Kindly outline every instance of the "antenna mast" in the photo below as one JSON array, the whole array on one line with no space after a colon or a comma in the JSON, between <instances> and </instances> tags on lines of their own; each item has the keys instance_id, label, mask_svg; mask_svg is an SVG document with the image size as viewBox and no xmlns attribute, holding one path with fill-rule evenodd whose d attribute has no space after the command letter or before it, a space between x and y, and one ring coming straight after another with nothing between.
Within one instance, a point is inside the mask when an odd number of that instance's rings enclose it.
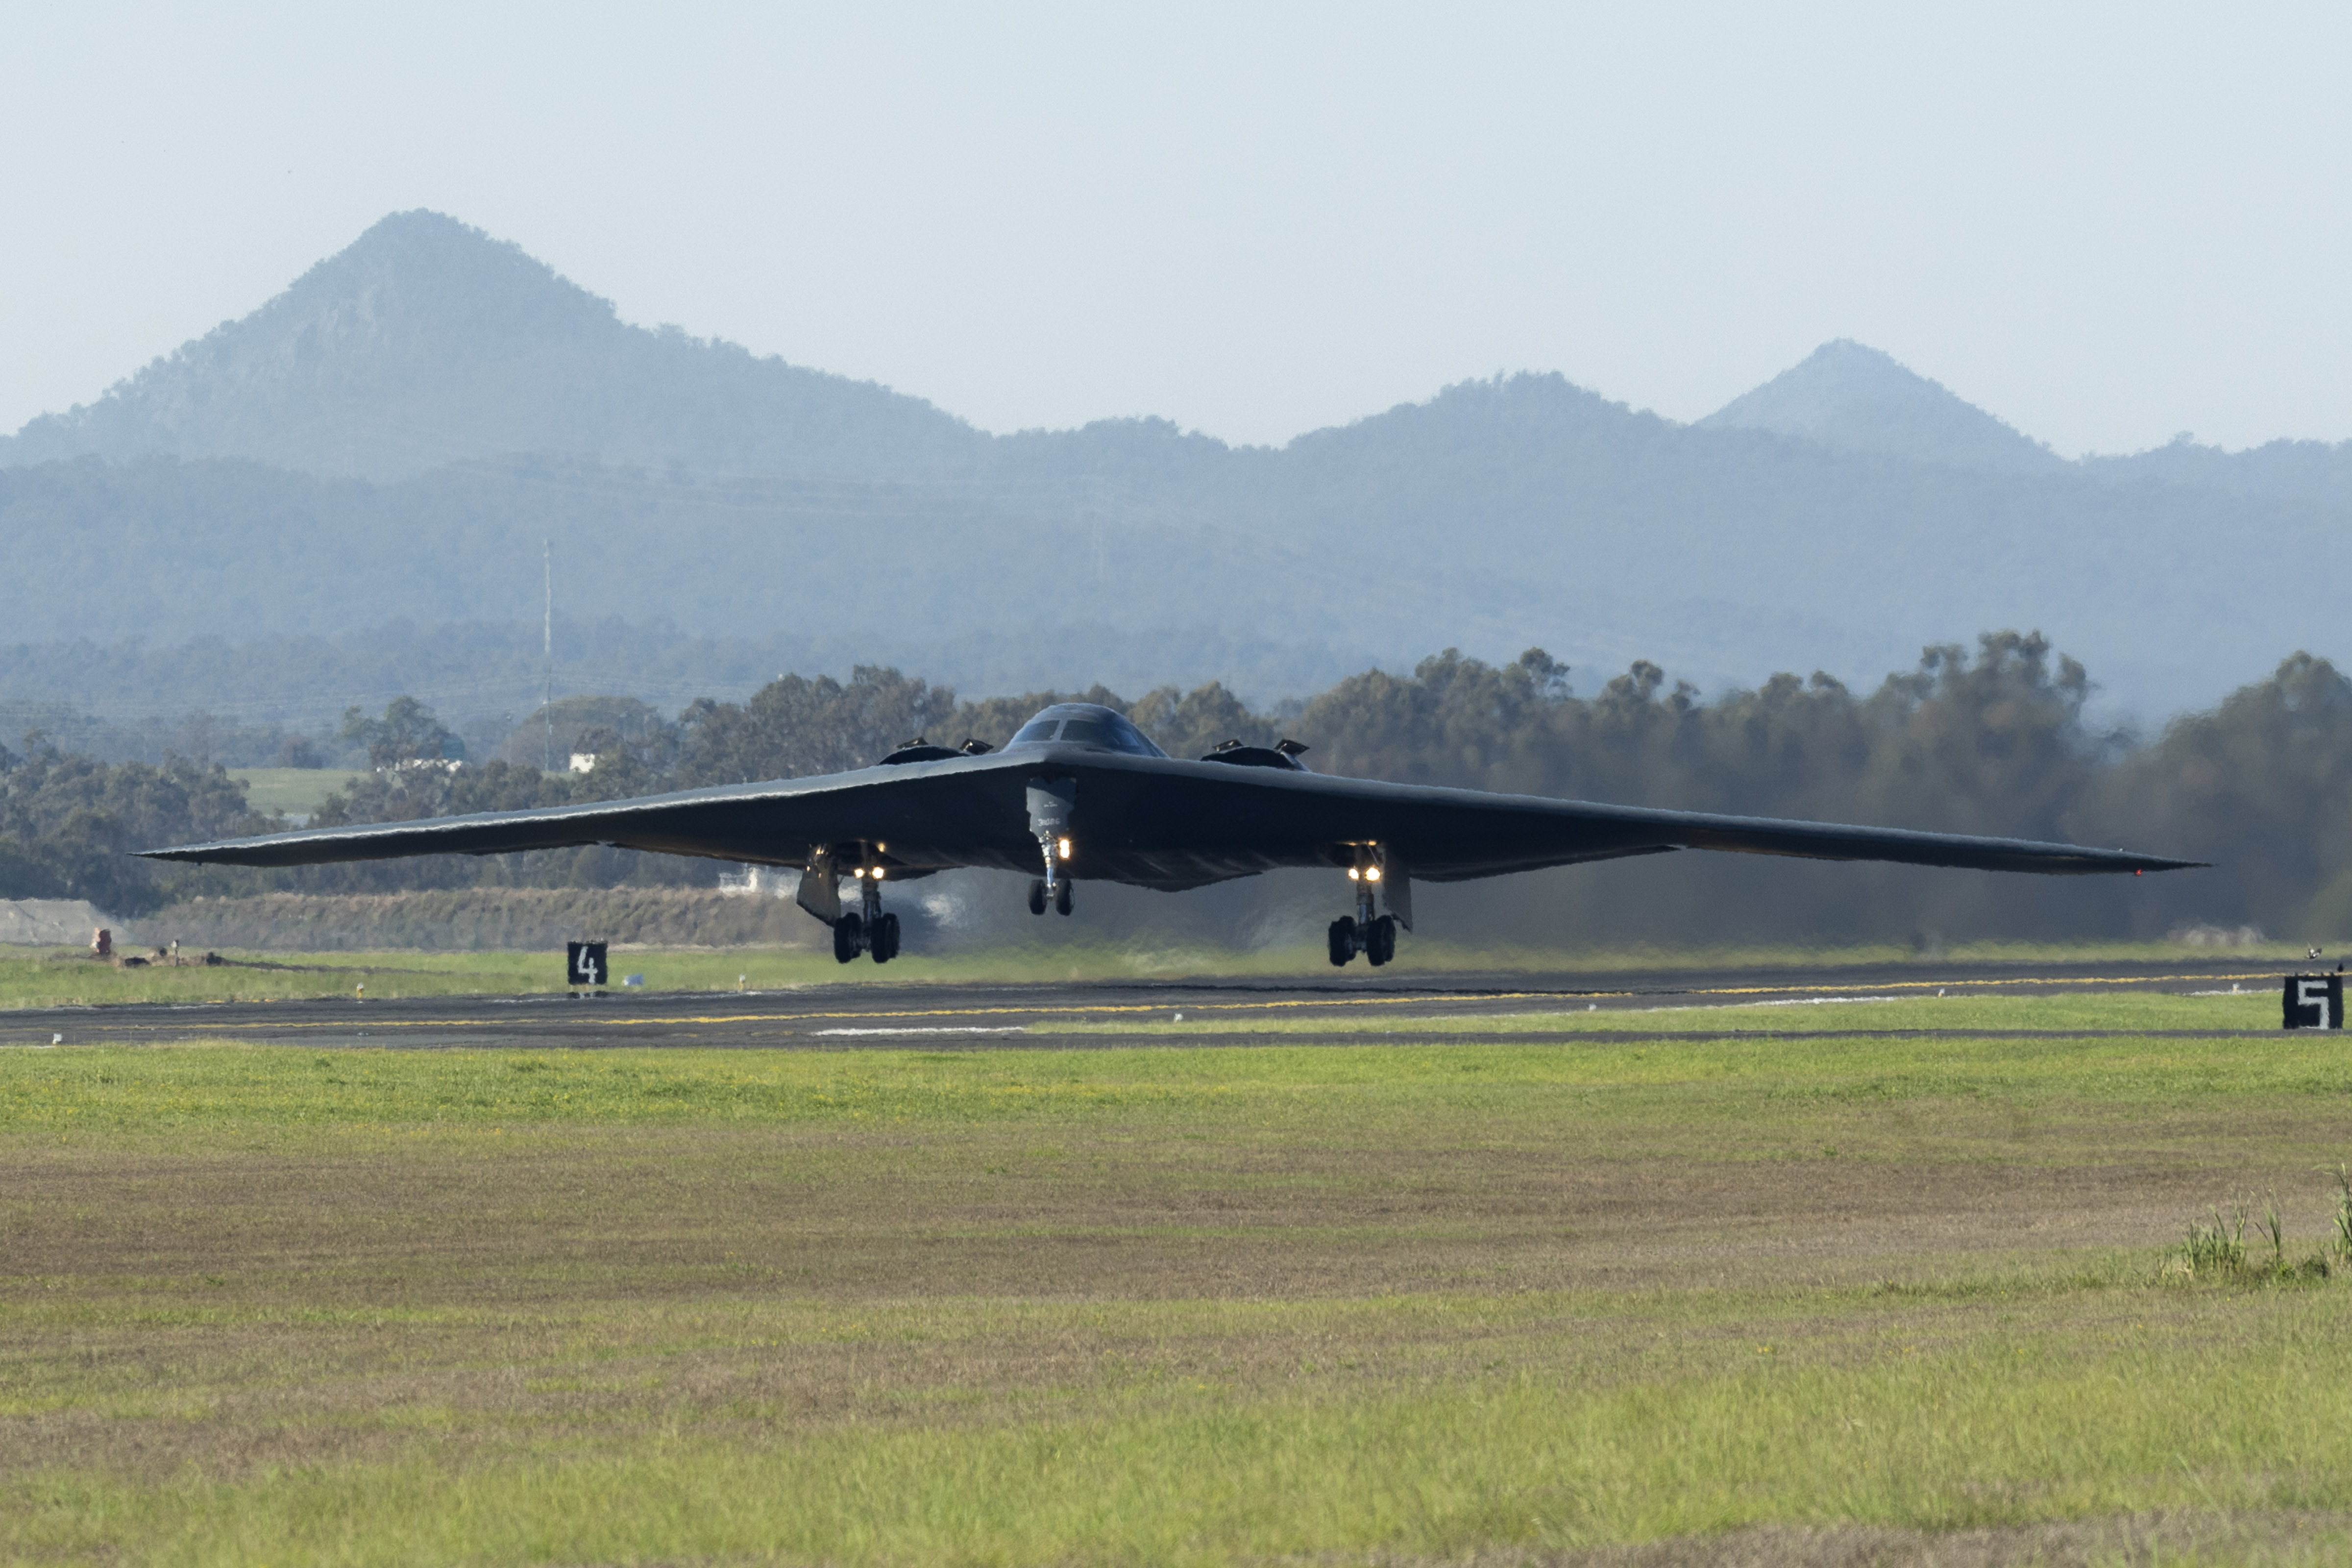
<instances>
[{"instance_id":1,"label":"antenna mast","mask_svg":"<svg viewBox=\"0 0 2352 1568\"><path fill-rule=\"evenodd\" d=\"M542 709L545 725L543 772L552 772L553 742L551 705L552 700L552 605L551 540L543 540L543 562L545 583L543 644L545 690Z\"/></svg>"}]
</instances>

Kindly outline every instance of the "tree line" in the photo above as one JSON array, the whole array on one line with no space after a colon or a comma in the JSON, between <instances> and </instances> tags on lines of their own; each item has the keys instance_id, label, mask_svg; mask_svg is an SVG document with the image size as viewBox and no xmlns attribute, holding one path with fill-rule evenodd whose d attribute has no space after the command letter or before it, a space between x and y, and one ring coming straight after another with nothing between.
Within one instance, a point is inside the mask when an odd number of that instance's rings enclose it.
<instances>
[{"instance_id":1,"label":"tree line","mask_svg":"<svg viewBox=\"0 0 2352 1568\"><path fill-rule=\"evenodd\" d=\"M2352 682L2326 660L2300 652L2212 708L2179 717L2153 737L2097 729L2087 717L2090 674L2038 635L2007 631L1925 650L1917 666L1858 691L1824 674L1785 675L1711 699L1644 660L1580 693L1569 669L1538 648L1498 665L1444 650L1402 675L1371 669L1274 711L1255 710L1221 685L1154 689L1133 700L1100 688L973 700L890 668L857 667L847 680L785 675L740 703L699 700L670 720L626 699L566 700L600 722L567 724L555 750L594 755L587 773L551 772L505 756L453 770L438 764L448 732L414 699L347 719L342 740L367 746L375 767L312 818L320 826L532 807L864 767L910 738L1003 744L1032 712L1055 700L1090 700L1123 710L1173 756L1197 756L1223 741L1300 740L1319 772L1554 796L2120 846L2213 862L2215 869L2141 879L2126 891L2080 879L1692 856L1548 874L1561 880L1498 889L1496 906L1576 941L1718 940L1776 934L1809 939L2159 936L2185 923L2260 927L2284 938L2352 936ZM0 751L0 896L86 896L124 915L200 892L712 882L718 866L602 848L263 871L151 866L120 852L142 845L268 829L224 771L181 762L110 766L62 752L35 735L21 752Z\"/></svg>"}]
</instances>

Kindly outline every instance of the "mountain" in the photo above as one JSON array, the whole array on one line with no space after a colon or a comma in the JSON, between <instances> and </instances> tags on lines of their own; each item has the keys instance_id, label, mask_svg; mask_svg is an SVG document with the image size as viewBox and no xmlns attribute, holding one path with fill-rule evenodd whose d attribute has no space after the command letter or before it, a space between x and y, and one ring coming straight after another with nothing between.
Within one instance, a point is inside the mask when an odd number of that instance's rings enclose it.
<instances>
[{"instance_id":1,"label":"mountain","mask_svg":"<svg viewBox=\"0 0 2352 1568\"><path fill-rule=\"evenodd\" d=\"M86 455L234 457L330 475L397 479L454 461L520 453L568 454L612 464L719 473L898 474L972 460L988 438L928 403L882 387L754 356L733 344L625 325L612 307L515 247L443 215L420 210L387 216L251 314L158 359L88 405L36 419L0 445L0 465Z\"/></svg>"},{"instance_id":2,"label":"mountain","mask_svg":"<svg viewBox=\"0 0 2352 1568\"><path fill-rule=\"evenodd\" d=\"M0 523L15 552L0 696L61 697L61 669L113 670L152 692L190 689L111 646L352 637L369 627L488 626L527 646L539 611L543 542L554 543L559 609L583 623L625 628L569 658L608 686L688 679L657 646L719 665L890 660L965 688L1230 679L1262 699L1310 689L1342 654L1404 664L1445 646L1496 659L1537 644L1570 662L1584 690L1643 658L1709 687L1787 668L1871 682L1937 644L2005 626L2042 629L2126 705L2155 713L2210 700L2300 647L2352 663L2342 619L2324 595L2277 594L2263 562L2326 556L2352 515L2352 448L2284 443L2235 455L2191 446L2071 464L1871 348L1837 342L1695 426L1631 408L1550 374L1479 380L1274 447L1234 447L1153 418L993 437L915 398L668 331L642 331L540 263L446 216L390 217L257 311L153 363L90 406L37 420L0 447ZM363 654L321 663L314 686L272 685L272 712L356 693ZM188 668L214 672L222 712L250 704L236 662L205 654ZM443 682L452 664L402 658ZM509 648L501 681L528 679Z\"/></svg>"},{"instance_id":3,"label":"mountain","mask_svg":"<svg viewBox=\"0 0 2352 1568\"><path fill-rule=\"evenodd\" d=\"M1913 373L1881 351L1846 339L1823 344L1807 359L1697 422L1702 428L1761 430L1813 442L1836 450L1899 457L1960 468L1999 472L2053 473L2065 468L2065 460L1999 419L1959 398L1937 383Z\"/></svg>"}]
</instances>

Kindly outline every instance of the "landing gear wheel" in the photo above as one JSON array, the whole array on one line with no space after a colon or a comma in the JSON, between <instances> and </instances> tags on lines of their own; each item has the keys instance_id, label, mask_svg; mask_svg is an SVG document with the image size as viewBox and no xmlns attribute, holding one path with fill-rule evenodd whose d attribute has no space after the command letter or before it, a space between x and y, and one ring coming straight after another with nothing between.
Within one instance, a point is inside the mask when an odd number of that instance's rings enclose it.
<instances>
[{"instance_id":1,"label":"landing gear wheel","mask_svg":"<svg viewBox=\"0 0 2352 1568\"><path fill-rule=\"evenodd\" d=\"M1352 916L1342 916L1331 923L1328 929L1328 947L1330 963L1335 966L1345 967L1358 952L1356 921Z\"/></svg>"},{"instance_id":2,"label":"landing gear wheel","mask_svg":"<svg viewBox=\"0 0 2352 1568\"><path fill-rule=\"evenodd\" d=\"M1067 879L1058 881L1055 890L1054 902L1056 912L1063 916L1071 915L1073 906L1073 885Z\"/></svg>"},{"instance_id":3,"label":"landing gear wheel","mask_svg":"<svg viewBox=\"0 0 2352 1568\"><path fill-rule=\"evenodd\" d=\"M1392 959L1395 952L1396 924L1393 917L1383 915L1372 922L1365 931L1364 948L1370 963L1375 967L1383 965Z\"/></svg>"},{"instance_id":4,"label":"landing gear wheel","mask_svg":"<svg viewBox=\"0 0 2352 1568\"><path fill-rule=\"evenodd\" d=\"M873 930L869 949L872 957L877 963L886 963L898 955L899 949L899 918L894 913L886 913L879 918Z\"/></svg>"},{"instance_id":5,"label":"landing gear wheel","mask_svg":"<svg viewBox=\"0 0 2352 1568\"><path fill-rule=\"evenodd\" d=\"M838 963L848 963L857 957L865 946L863 922L859 914L841 914L833 928L835 955Z\"/></svg>"},{"instance_id":6,"label":"landing gear wheel","mask_svg":"<svg viewBox=\"0 0 2352 1568\"><path fill-rule=\"evenodd\" d=\"M1045 912L1047 900L1044 879L1032 879L1028 894L1028 907L1031 914L1041 916Z\"/></svg>"}]
</instances>

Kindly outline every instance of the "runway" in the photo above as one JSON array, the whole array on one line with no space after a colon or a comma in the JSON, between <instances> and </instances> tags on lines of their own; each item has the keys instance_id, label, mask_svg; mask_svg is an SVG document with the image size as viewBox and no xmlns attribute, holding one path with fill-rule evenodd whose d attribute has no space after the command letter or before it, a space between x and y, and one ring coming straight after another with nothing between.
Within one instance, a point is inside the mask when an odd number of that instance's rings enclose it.
<instances>
[{"instance_id":1,"label":"runway","mask_svg":"<svg viewBox=\"0 0 2352 1568\"><path fill-rule=\"evenodd\" d=\"M1753 1003L1902 997L2245 990L2274 994L2284 970L2226 957L2157 963L1885 965L1710 970L1674 967L1572 973L1336 973L1328 979L1207 979L988 984L846 978L841 983L764 992L638 992L355 1000L343 997L269 1002L41 1008L0 1012L0 1046L112 1043L150 1045L217 1038L328 1047L749 1048L1086 1048L1144 1044L1133 1026L1183 1022L1183 1031L1152 1034L1147 1043L1202 1047L1255 1044L1346 1044L1412 1036L1414 1024L1464 1016L1634 1009L1656 1012L1654 1030L1610 1029L1609 1039L1738 1029L1737 1016L1694 1017L1680 1009ZM1791 1030L1777 1018L1772 1032L1792 1037L1934 1035L1918 1028ZM1560 1039L1558 1028L1477 1033L1483 1042ZM2105 1031L2016 1031L2021 1037L2095 1035Z\"/></svg>"}]
</instances>

